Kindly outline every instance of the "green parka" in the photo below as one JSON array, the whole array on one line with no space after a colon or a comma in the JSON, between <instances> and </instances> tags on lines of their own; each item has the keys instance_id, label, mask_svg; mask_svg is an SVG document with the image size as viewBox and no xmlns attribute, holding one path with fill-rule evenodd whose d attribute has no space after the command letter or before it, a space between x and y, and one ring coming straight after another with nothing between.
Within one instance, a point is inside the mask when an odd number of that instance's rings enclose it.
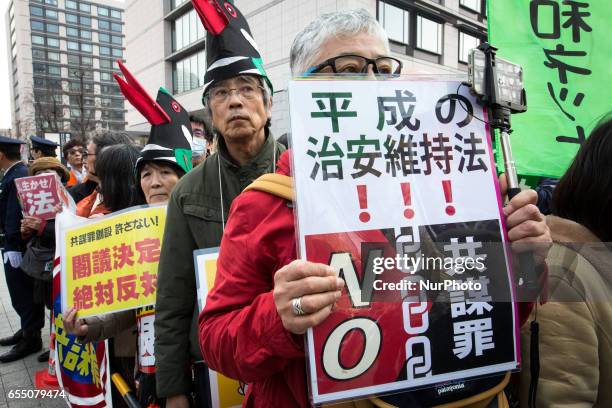
<instances>
[{"instance_id":1,"label":"green parka","mask_svg":"<svg viewBox=\"0 0 612 408\"><path fill-rule=\"evenodd\" d=\"M189 393L192 388L190 364L202 360L197 337L198 308L193 253L196 249L216 247L220 245L223 231L222 214L226 223L232 201L253 181L262 174L274 171L275 162L285 149L269 133L259 154L244 166L237 165L230 157L223 140L219 139L219 150L179 180L170 197L158 273L155 325L156 384L158 397L165 397Z\"/></svg>"}]
</instances>

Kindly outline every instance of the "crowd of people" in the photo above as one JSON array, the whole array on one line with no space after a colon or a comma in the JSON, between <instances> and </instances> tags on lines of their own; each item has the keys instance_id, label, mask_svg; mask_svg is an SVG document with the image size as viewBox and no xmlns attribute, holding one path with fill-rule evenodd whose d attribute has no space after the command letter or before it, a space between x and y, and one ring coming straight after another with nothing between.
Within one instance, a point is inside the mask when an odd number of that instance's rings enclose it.
<instances>
[{"instance_id":1,"label":"crowd of people","mask_svg":"<svg viewBox=\"0 0 612 408\"><path fill-rule=\"evenodd\" d=\"M211 123L195 119L167 91L160 89L152 111L139 103L145 97L126 67L120 65L126 80L118 80L125 96L152 124L147 146L139 150L125 134L115 132L97 133L89 141L72 140L61 147L67 168L55 156L56 145L42 138L31 137L33 160L28 168L21 160L20 141L0 137L0 166L4 171L0 194L0 222L5 235L4 266L12 304L21 321L21 330L0 341L1 346L15 346L0 358L0 362L10 362L40 351L45 304L50 300L50 270L25 262L32 247L55 252L54 223L22 216L13 179L53 171L68 187L81 217L90 218L111 214L135 205L167 203L167 217L158 271L154 332L155 368L136 375L136 310L83 319L73 307L64 312L64 327L83 342L112 339L111 366L137 390L142 407L154 401L166 407L209 407L208 368L248 384L244 407L309 407L303 333L327 319L346 284L330 266L297 259L294 213L290 200L262 191L242 191L265 173L293 174L288 150L271 135L272 85L264 70L246 20L234 6L235 18L224 26L196 5L209 34L203 102ZM612 120L606 119L594 130L559 183L546 183L539 191L525 190L509 200L504 210L510 243L534 244L536 268L548 276L548 302L541 304L529 303L520 305L524 368L520 375L518 397L526 407L531 379L528 322L540 321L537 406L612 406L612 349L611 256L608 249L612 228L605 215L612 205L612 174L609 159L612 154ZM323 14L298 33L291 48L290 64L293 75L317 73L393 74L388 38L378 21L363 9ZM193 250L221 246L216 278L201 314L198 308ZM363 400L354 406L421 406L406 392L404 398ZM475 400L483 406L509 406L506 394ZM586 252L570 244L593 243ZM560 292L574 302L555 301ZM474 395L460 395L467 405ZM506 183L502 174L500 182L504 196ZM118 393L113 402L122 407Z\"/></svg>"}]
</instances>

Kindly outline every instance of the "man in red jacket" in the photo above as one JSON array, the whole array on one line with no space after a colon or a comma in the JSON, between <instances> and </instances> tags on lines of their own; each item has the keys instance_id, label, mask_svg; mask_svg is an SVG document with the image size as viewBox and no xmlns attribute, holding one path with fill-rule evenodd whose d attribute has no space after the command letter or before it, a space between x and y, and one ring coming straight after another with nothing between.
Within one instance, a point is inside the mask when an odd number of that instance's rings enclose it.
<instances>
[{"instance_id":1,"label":"man in red jacket","mask_svg":"<svg viewBox=\"0 0 612 408\"><path fill-rule=\"evenodd\" d=\"M286 200L264 192L250 191L241 195L234 201L222 241L215 284L207 299L206 307L200 316L200 345L205 360L210 367L228 376L249 383L245 407L269 407L309 406L307 388L303 333L327 319L345 283L326 265L297 260L293 208ZM296 36L291 51L291 66L293 74L307 72L388 72L384 57L390 54L387 37L378 22L363 9L321 15ZM551 243L550 234L542 215L535 205L538 195L533 191L525 191L515 196L504 209L510 242ZM278 173L290 176L289 157L286 152L277 164ZM300 299L301 309L297 314L293 299ZM361 56L349 60L346 55Z\"/></svg>"}]
</instances>

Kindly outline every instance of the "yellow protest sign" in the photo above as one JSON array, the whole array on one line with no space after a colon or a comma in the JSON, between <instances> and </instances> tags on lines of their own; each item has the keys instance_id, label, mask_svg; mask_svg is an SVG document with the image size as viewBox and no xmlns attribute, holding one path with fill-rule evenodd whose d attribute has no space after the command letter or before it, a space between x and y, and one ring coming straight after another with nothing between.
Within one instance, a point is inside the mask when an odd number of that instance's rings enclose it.
<instances>
[{"instance_id":1,"label":"yellow protest sign","mask_svg":"<svg viewBox=\"0 0 612 408\"><path fill-rule=\"evenodd\" d=\"M75 307L79 310L79 318L133 309L154 304L157 281L157 273L166 215L166 206L142 206L132 208L107 216L89 220L85 223L70 227L62 231L61 266L62 308Z\"/></svg>"},{"instance_id":2,"label":"yellow protest sign","mask_svg":"<svg viewBox=\"0 0 612 408\"><path fill-rule=\"evenodd\" d=\"M242 402L246 392L247 385L236 380L227 377L209 368L210 398L213 408L236 408L242 406ZM209 248L194 251L194 261L196 274L197 292L200 311L204 309L209 289L213 287L217 270L217 261L219 253L219 248Z\"/></svg>"}]
</instances>

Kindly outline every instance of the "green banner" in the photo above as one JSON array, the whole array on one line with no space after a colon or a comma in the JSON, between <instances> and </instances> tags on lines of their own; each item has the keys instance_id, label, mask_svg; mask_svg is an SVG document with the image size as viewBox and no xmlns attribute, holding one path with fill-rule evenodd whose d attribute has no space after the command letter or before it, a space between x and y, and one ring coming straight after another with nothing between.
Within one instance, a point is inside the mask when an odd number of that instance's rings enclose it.
<instances>
[{"instance_id":1,"label":"green banner","mask_svg":"<svg viewBox=\"0 0 612 408\"><path fill-rule=\"evenodd\" d=\"M612 99L610 92L612 81L612 44L610 26L612 19L612 0L488 0L489 42L499 48L498 56L523 66L528 106L527 113L512 115L512 132L511 141L518 174L534 176L560 177L570 164L580 145L600 119L612 109Z\"/></svg>"}]
</instances>

